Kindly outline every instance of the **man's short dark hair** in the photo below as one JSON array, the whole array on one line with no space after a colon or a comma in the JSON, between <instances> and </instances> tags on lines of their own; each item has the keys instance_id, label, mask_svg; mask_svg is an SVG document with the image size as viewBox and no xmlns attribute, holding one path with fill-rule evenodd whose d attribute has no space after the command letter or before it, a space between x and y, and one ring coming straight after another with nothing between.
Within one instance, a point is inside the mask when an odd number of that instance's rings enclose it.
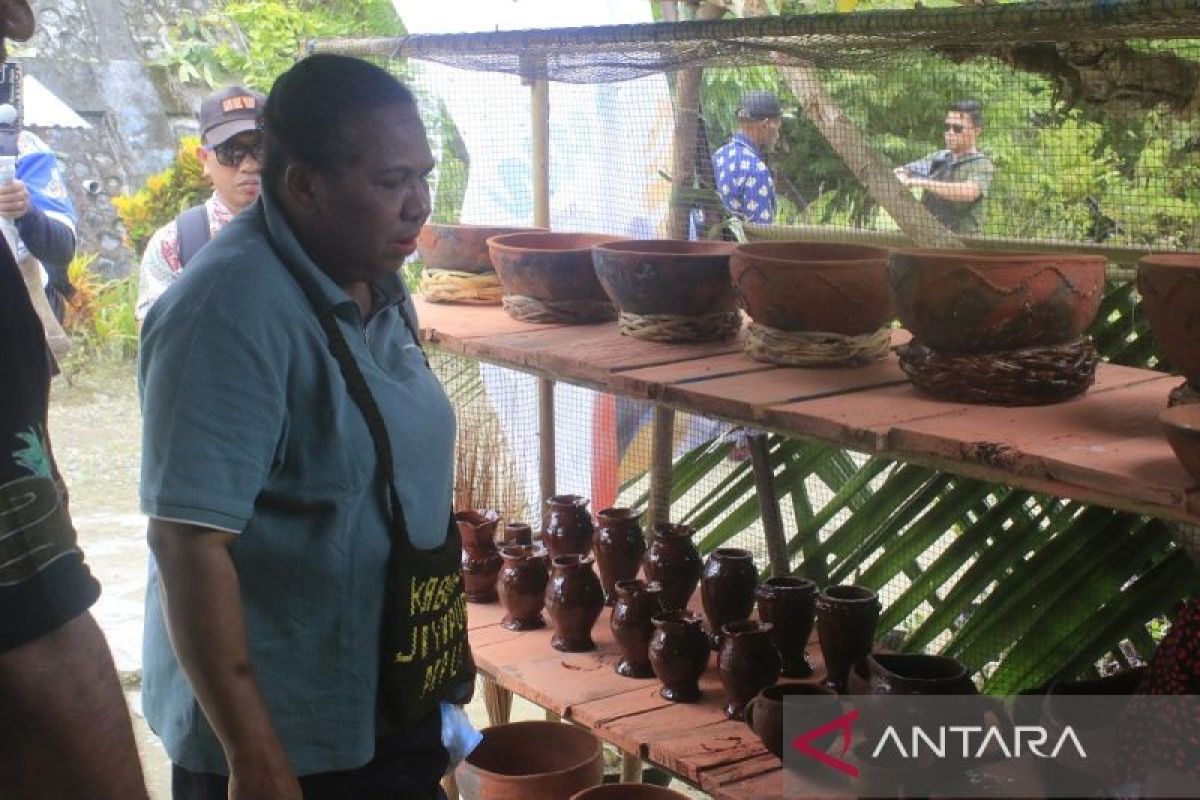
<instances>
[{"instance_id":1,"label":"man's short dark hair","mask_svg":"<svg viewBox=\"0 0 1200 800\"><path fill-rule=\"evenodd\" d=\"M362 141L354 123L363 113L391 106L415 107L415 100L410 90L382 68L357 58L328 54L316 54L297 62L276 80L268 97L263 117L265 151L262 178L266 186L277 188L289 163L301 162L325 174L348 164L357 157Z\"/></svg>"},{"instance_id":2,"label":"man's short dark hair","mask_svg":"<svg viewBox=\"0 0 1200 800\"><path fill-rule=\"evenodd\" d=\"M984 123L982 105L978 100L963 100L952 103L948 110L952 112L957 112L967 116L971 120L973 127L982 129Z\"/></svg>"}]
</instances>

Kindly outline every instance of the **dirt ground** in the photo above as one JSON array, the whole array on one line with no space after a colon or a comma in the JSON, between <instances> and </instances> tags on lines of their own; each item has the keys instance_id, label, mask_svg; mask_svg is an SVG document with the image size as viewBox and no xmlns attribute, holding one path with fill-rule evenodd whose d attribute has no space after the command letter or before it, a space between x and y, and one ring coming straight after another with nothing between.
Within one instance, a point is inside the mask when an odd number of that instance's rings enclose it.
<instances>
[{"instance_id":1,"label":"dirt ground","mask_svg":"<svg viewBox=\"0 0 1200 800\"><path fill-rule=\"evenodd\" d=\"M88 564L103 586L102 596L92 611L107 638L130 701L144 767L153 800L170 800L169 762L161 745L140 716L141 642L148 553L145 542L146 519L139 511L140 420L134 364L104 364L55 378L51 391L50 432L54 453L70 491L72 515ZM543 711L517 697L512 712L513 720L543 718ZM487 720L480 691L468 711L476 727L485 727ZM674 787L697 798L707 797L675 783Z\"/></svg>"}]
</instances>

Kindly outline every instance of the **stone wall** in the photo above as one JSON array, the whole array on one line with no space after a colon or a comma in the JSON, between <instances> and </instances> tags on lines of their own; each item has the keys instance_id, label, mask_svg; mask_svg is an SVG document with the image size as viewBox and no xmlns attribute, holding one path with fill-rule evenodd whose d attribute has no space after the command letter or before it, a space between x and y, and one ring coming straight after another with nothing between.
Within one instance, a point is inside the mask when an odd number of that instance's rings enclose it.
<instances>
[{"instance_id":1,"label":"stone wall","mask_svg":"<svg viewBox=\"0 0 1200 800\"><path fill-rule=\"evenodd\" d=\"M200 14L210 6L209 0L58 0L34 5L38 18L38 32L30 42L14 49L13 56L23 64L27 73L35 76L92 125L92 130L31 128L62 156L65 178L80 216L78 252L98 252L97 270L112 277L127 274L139 258L122 243L122 228L109 198L138 189L148 176L167 167L174 153L178 134L194 130L200 92L182 88L164 69L150 63L165 55L168 29L186 16Z\"/></svg>"}]
</instances>

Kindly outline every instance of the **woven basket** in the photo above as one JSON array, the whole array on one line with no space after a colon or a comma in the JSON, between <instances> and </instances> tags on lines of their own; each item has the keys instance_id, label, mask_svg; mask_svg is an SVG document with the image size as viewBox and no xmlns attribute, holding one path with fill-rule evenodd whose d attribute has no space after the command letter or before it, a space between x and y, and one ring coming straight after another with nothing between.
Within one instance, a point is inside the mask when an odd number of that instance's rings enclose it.
<instances>
[{"instance_id":1,"label":"woven basket","mask_svg":"<svg viewBox=\"0 0 1200 800\"><path fill-rule=\"evenodd\" d=\"M933 350L916 340L897 348L900 366L918 389L938 398L960 402L1010 406L1042 405L1062 402L1085 392L1094 381L1098 355L1090 339L1082 337L1065 344L987 353L951 353Z\"/></svg>"}]
</instances>

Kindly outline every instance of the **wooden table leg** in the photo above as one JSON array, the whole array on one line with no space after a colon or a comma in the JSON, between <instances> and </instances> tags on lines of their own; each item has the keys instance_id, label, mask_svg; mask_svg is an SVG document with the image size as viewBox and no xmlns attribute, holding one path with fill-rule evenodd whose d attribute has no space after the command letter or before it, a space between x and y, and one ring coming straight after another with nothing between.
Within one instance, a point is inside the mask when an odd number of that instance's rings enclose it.
<instances>
[{"instance_id":1,"label":"wooden table leg","mask_svg":"<svg viewBox=\"0 0 1200 800\"><path fill-rule=\"evenodd\" d=\"M761 510L761 517L772 576L785 576L790 574L790 561L787 554L787 545L777 497L774 486L774 476L769 457L769 448L767 435L763 433L751 433L749 437L749 444L757 496Z\"/></svg>"},{"instance_id":2,"label":"wooden table leg","mask_svg":"<svg viewBox=\"0 0 1200 800\"><path fill-rule=\"evenodd\" d=\"M621 751L621 783L642 783L642 759L639 755Z\"/></svg>"},{"instance_id":3,"label":"wooden table leg","mask_svg":"<svg viewBox=\"0 0 1200 800\"><path fill-rule=\"evenodd\" d=\"M459 800L460 795L458 789L455 775L452 773L444 777L441 783L442 789L446 795L447 800Z\"/></svg>"},{"instance_id":4,"label":"wooden table leg","mask_svg":"<svg viewBox=\"0 0 1200 800\"><path fill-rule=\"evenodd\" d=\"M650 472L649 520L651 524L647 528L646 533L649 538L655 525L670 522L670 491L672 478L675 412L671 408L656 405L653 412L652 433L652 448Z\"/></svg>"},{"instance_id":5,"label":"wooden table leg","mask_svg":"<svg viewBox=\"0 0 1200 800\"><path fill-rule=\"evenodd\" d=\"M498 684L494 679L487 675L483 675L483 691L485 707L487 711L490 725L506 724L510 718L512 702L512 693Z\"/></svg>"},{"instance_id":6,"label":"wooden table leg","mask_svg":"<svg viewBox=\"0 0 1200 800\"><path fill-rule=\"evenodd\" d=\"M546 721L553 722L562 722L562 717L555 712L548 709L545 712L545 717Z\"/></svg>"}]
</instances>

